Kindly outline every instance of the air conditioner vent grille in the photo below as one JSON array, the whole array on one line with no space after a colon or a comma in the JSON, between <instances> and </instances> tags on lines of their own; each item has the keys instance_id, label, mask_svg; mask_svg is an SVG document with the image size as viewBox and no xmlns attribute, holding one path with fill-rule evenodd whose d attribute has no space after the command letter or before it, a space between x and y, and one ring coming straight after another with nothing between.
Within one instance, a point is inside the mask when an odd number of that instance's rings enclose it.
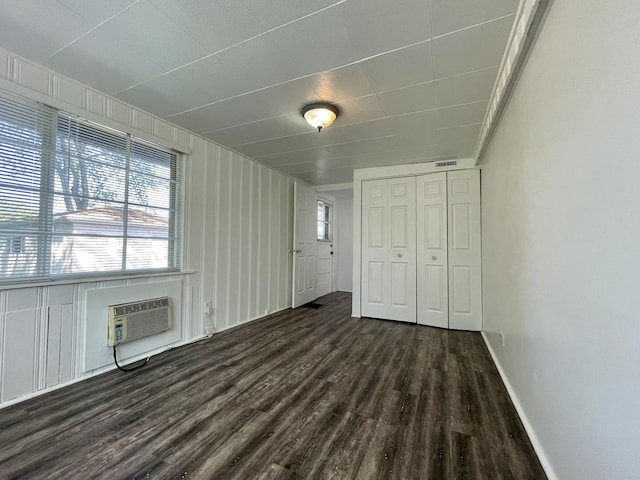
<instances>
[{"instance_id":1,"label":"air conditioner vent grille","mask_svg":"<svg viewBox=\"0 0 640 480\"><path fill-rule=\"evenodd\" d=\"M167 308L132 315L127 318L128 324L127 334L128 340L131 340L148 336L152 334L157 333L166 329L168 322L169 313Z\"/></svg>"},{"instance_id":2,"label":"air conditioner vent grille","mask_svg":"<svg viewBox=\"0 0 640 480\"><path fill-rule=\"evenodd\" d=\"M435 165L437 167L442 167L455 166L457 165L457 161L453 160L454 161L446 161L436 162Z\"/></svg>"},{"instance_id":3,"label":"air conditioner vent grille","mask_svg":"<svg viewBox=\"0 0 640 480\"><path fill-rule=\"evenodd\" d=\"M109 306L108 345L112 346L170 330L172 325L171 308L171 302L169 297L158 298Z\"/></svg>"}]
</instances>

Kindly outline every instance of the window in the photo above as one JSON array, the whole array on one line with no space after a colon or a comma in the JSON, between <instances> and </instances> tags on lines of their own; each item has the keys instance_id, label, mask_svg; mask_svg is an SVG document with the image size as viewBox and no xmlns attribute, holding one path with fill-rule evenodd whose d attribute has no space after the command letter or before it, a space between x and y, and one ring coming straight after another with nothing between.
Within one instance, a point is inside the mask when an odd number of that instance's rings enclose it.
<instances>
[{"instance_id":1,"label":"window","mask_svg":"<svg viewBox=\"0 0 640 480\"><path fill-rule=\"evenodd\" d=\"M177 269L181 266L179 221L181 175L178 155L173 151L142 141L127 134L100 126L46 106L17 97L2 95L0 99L0 281L82 275L87 274Z\"/></svg>"},{"instance_id":2,"label":"window","mask_svg":"<svg viewBox=\"0 0 640 480\"><path fill-rule=\"evenodd\" d=\"M331 218L331 214L332 206L328 203L321 200L318 203L318 210L317 233L317 239L320 240L330 241L332 239Z\"/></svg>"}]
</instances>

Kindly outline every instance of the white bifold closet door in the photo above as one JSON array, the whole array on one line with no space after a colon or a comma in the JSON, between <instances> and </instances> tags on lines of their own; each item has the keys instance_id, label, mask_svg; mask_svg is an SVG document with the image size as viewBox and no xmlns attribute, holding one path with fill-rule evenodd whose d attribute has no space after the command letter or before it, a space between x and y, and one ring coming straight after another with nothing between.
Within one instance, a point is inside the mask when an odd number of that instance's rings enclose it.
<instances>
[{"instance_id":1,"label":"white bifold closet door","mask_svg":"<svg viewBox=\"0 0 640 480\"><path fill-rule=\"evenodd\" d=\"M479 170L459 170L412 177L363 181L362 186L362 233L361 312L362 316L410 322L444 328L478 331L482 329L481 275L480 185Z\"/></svg>"},{"instance_id":2,"label":"white bifold closet door","mask_svg":"<svg viewBox=\"0 0 640 480\"><path fill-rule=\"evenodd\" d=\"M448 279L447 191L447 172L441 172L417 177L416 201L417 205L417 323L427 325L444 328L449 328Z\"/></svg>"},{"instance_id":3,"label":"white bifold closet door","mask_svg":"<svg viewBox=\"0 0 640 480\"><path fill-rule=\"evenodd\" d=\"M448 220L449 322L449 328L454 329L481 331L482 327L481 272L481 229L480 206L480 170L460 170L447 172Z\"/></svg>"},{"instance_id":4,"label":"white bifold closet door","mask_svg":"<svg viewBox=\"0 0 640 480\"><path fill-rule=\"evenodd\" d=\"M362 241L362 297L361 310L363 316L410 322L416 323L416 248L415 195L416 177L376 180L363 182Z\"/></svg>"},{"instance_id":5,"label":"white bifold closet door","mask_svg":"<svg viewBox=\"0 0 640 480\"><path fill-rule=\"evenodd\" d=\"M460 170L423 175L417 178L416 200L417 210L417 323L444 328L479 331L482 327L481 284L480 189L479 170Z\"/></svg>"}]
</instances>

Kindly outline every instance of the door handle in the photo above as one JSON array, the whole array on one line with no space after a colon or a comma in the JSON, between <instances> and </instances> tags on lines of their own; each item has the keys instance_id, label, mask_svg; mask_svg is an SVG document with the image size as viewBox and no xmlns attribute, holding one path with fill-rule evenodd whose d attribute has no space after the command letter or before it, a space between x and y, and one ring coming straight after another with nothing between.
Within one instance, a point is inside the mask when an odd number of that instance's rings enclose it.
<instances>
[{"instance_id":1,"label":"door handle","mask_svg":"<svg viewBox=\"0 0 640 480\"><path fill-rule=\"evenodd\" d=\"M431 259L433 261L437 260L437 257L436 256L432 256Z\"/></svg>"},{"instance_id":2,"label":"door handle","mask_svg":"<svg viewBox=\"0 0 640 480\"><path fill-rule=\"evenodd\" d=\"M400 253L398 253L397 256L398 258L402 258L402 254Z\"/></svg>"},{"instance_id":3,"label":"door handle","mask_svg":"<svg viewBox=\"0 0 640 480\"><path fill-rule=\"evenodd\" d=\"M298 253L302 253L302 250L300 249L296 249L295 252Z\"/></svg>"}]
</instances>

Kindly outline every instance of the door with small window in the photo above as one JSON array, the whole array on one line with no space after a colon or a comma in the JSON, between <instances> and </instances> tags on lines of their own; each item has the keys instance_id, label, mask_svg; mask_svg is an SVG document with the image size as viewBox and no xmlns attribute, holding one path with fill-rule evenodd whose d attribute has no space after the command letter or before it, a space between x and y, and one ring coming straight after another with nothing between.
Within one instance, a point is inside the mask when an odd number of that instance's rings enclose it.
<instances>
[{"instance_id":1,"label":"door with small window","mask_svg":"<svg viewBox=\"0 0 640 480\"><path fill-rule=\"evenodd\" d=\"M317 193L310 188L295 181L294 186L294 218L293 247L290 251L293 255L293 269L292 276L293 280L292 303L293 309L317 299L316 280L317 247L316 240L316 211Z\"/></svg>"},{"instance_id":2,"label":"door with small window","mask_svg":"<svg viewBox=\"0 0 640 480\"><path fill-rule=\"evenodd\" d=\"M319 199L317 203L317 256L316 285L318 297L331 293L333 290L333 285L332 281L333 275L333 259L334 255L333 242L333 203L326 199Z\"/></svg>"}]
</instances>

